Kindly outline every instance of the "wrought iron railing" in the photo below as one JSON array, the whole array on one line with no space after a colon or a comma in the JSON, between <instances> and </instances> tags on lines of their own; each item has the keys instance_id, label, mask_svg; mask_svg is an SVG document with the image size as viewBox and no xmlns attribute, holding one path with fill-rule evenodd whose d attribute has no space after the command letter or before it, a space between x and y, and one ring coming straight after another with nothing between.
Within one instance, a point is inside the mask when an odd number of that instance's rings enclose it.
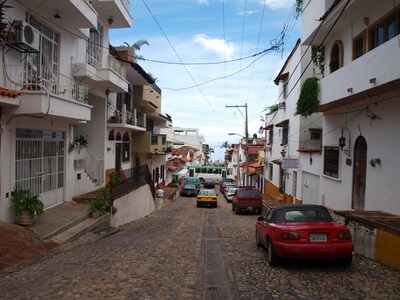
<instances>
[{"instance_id":1,"label":"wrought iron railing","mask_svg":"<svg viewBox=\"0 0 400 300\"><path fill-rule=\"evenodd\" d=\"M116 178L118 178L115 183L110 183L110 193L112 199L117 199L130 192L137 189L143 185L148 184L152 193L153 198L155 198L155 190L154 186L149 169L147 165L143 165L138 167L120 171L120 172L116 174Z\"/></svg>"},{"instance_id":2,"label":"wrought iron railing","mask_svg":"<svg viewBox=\"0 0 400 300\"><path fill-rule=\"evenodd\" d=\"M10 65L6 66L6 70L8 78L6 85L10 89L19 91L32 93L37 92L48 92L50 95L59 97L68 100L72 100L87 104L88 102L88 90L87 86L44 65L24 64L26 65Z\"/></svg>"}]
</instances>

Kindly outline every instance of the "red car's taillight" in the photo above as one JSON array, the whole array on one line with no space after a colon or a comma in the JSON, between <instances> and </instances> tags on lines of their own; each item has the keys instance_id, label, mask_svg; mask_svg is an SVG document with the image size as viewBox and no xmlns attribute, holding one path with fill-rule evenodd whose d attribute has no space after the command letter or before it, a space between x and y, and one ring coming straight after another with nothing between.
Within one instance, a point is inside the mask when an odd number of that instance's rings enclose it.
<instances>
[{"instance_id":1,"label":"red car's taillight","mask_svg":"<svg viewBox=\"0 0 400 300\"><path fill-rule=\"evenodd\" d=\"M286 240L296 240L300 239L300 234L297 232L285 232L281 233L281 239Z\"/></svg>"},{"instance_id":2,"label":"red car's taillight","mask_svg":"<svg viewBox=\"0 0 400 300\"><path fill-rule=\"evenodd\" d=\"M338 232L338 236L337 234L339 240L351 240L351 234L349 230L346 230Z\"/></svg>"}]
</instances>

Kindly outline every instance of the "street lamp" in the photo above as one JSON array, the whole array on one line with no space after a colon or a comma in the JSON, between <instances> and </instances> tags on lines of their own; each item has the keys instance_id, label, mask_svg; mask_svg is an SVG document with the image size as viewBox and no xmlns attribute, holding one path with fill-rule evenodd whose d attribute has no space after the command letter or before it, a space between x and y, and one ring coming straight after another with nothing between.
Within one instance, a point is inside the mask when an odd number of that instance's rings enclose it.
<instances>
[{"instance_id":1,"label":"street lamp","mask_svg":"<svg viewBox=\"0 0 400 300\"><path fill-rule=\"evenodd\" d=\"M249 184L249 166L248 149L248 134L245 136L243 136L237 133L228 133L228 135L237 135L243 138L245 138L246 142L246 146L245 159L246 168L245 175L245 184L243 185L248 186ZM247 125L246 128L247 130Z\"/></svg>"}]
</instances>

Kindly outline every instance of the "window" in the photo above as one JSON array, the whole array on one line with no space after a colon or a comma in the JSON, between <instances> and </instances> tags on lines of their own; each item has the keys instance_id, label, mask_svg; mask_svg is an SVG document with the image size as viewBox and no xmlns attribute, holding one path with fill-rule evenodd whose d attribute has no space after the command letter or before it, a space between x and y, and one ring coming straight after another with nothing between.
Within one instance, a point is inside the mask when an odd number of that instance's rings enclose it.
<instances>
[{"instance_id":1,"label":"window","mask_svg":"<svg viewBox=\"0 0 400 300\"><path fill-rule=\"evenodd\" d=\"M331 177L338 178L339 160L339 147L335 146L336 147L326 146L324 148L324 174Z\"/></svg>"},{"instance_id":2,"label":"window","mask_svg":"<svg viewBox=\"0 0 400 300\"><path fill-rule=\"evenodd\" d=\"M273 164L271 163L269 163L269 168L268 168L269 170L268 179L272 181L273 179Z\"/></svg>"},{"instance_id":3,"label":"window","mask_svg":"<svg viewBox=\"0 0 400 300\"><path fill-rule=\"evenodd\" d=\"M283 126L282 129L282 141L281 145L287 145L288 141L288 126Z\"/></svg>"},{"instance_id":4,"label":"window","mask_svg":"<svg viewBox=\"0 0 400 300\"><path fill-rule=\"evenodd\" d=\"M122 162L129 162L130 158L130 141L128 133L126 133L123 135L122 144Z\"/></svg>"},{"instance_id":5,"label":"window","mask_svg":"<svg viewBox=\"0 0 400 300\"><path fill-rule=\"evenodd\" d=\"M273 131L273 127L272 127L267 131L269 131L268 138L268 144L271 145L273 144L273 136L274 132Z\"/></svg>"},{"instance_id":6,"label":"window","mask_svg":"<svg viewBox=\"0 0 400 300\"><path fill-rule=\"evenodd\" d=\"M353 60L354 60L360 57L366 53L365 40L366 40L365 35L365 31L354 38L353 43Z\"/></svg>"},{"instance_id":7,"label":"window","mask_svg":"<svg viewBox=\"0 0 400 300\"><path fill-rule=\"evenodd\" d=\"M381 20L375 25L371 26L372 28L369 32L369 41L370 39L369 47L369 51L379 46L398 35L400 30L399 25L400 17L399 10L396 12L391 14Z\"/></svg>"},{"instance_id":8,"label":"window","mask_svg":"<svg viewBox=\"0 0 400 300\"><path fill-rule=\"evenodd\" d=\"M99 22L98 25L97 29L93 29L95 28L90 29L89 39L87 45L87 63L92 66L96 68L97 68L101 67L102 57L102 53L101 49L103 42L103 28Z\"/></svg>"},{"instance_id":9,"label":"window","mask_svg":"<svg viewBox=\"0 0 400 300\"><path fill-rule=\"evenodd\" d=\"M332 73L337 70L343 66L343 43L340 41L336 41L333 45L331 52L330 61L329 68L330 66L330 72Z\"/></svg>"},{"instance_id":10,"label":"window","mask_svg":"<svg viewBox=\"0 0 400 300\"><path fill-rule=\"evenodd\" d=\"M283 85L283 97L286 98L287 98L288 94L288 82L285 82Z\"/></svg>"},{"instance_id":11,"label":"window","mask_svg":"<svg viewBox=\"0 0 400 300\"><path fill-rule=\"evenodd\" d=\"M108 138L109 141L111 141L115 140L114 131L115 130L111 130L109 133Z\"/></svg>"},{"instance_id":12,"label":"window","mask_svg":"<svg viewBox=\"0 0 400 300\"><path fill-rule=\"evenodd\" d=\"M309 129L310 133L310 140L313 141L320 141L322 138L322 129L316 128L311 128Z\"/></svg>"}]
</instances>

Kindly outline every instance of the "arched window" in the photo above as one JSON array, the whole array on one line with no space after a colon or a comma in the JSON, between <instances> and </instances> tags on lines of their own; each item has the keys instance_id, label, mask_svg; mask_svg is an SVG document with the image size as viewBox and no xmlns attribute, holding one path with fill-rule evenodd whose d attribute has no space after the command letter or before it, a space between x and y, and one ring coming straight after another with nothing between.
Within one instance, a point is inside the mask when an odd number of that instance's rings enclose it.
<instances>
[{"instance_id":1,"label":"arched window","mask_svg":"<svg viewBox=\"0 0 400 300\"><path fill-rule=\"evenodd\" d=\"M123 135L122 142L122 162L129 162L130 158L130 140L128 132Z\"/></svg>"},{"instance_id":2,"label":"arched window","mask_svg":"<svg viewBox=\"0 0 400 300\"><path fill-rule=\"evenodd\" d=\"M120 132L117 132L116 137L116 139L115 137L116 141L121 141L121 136Z\"/></svg>"},{"instance_id":3,"label":"arched window","mask_svg":"<svg viewBox=\"0 0 400 300\"><path fill-rule=\"evenodd\" d=\"M340 41L336 41L333 45L331 50L329 67L330 69L330 73L332 73L339 69L339 68L343 67L343 52L344 48L343 47L343 43Z\"/></svg>"},{"instance_id":4,"label":"arched window","mask_svg":"<svg viewBox=\"0 0 400 300\"><path fill-rule=\"evenodd\" d=\"M110 141L114 141L115 139L114 130L112 130L109 132L108 139Z\"/></svg>"}]
</instances>

